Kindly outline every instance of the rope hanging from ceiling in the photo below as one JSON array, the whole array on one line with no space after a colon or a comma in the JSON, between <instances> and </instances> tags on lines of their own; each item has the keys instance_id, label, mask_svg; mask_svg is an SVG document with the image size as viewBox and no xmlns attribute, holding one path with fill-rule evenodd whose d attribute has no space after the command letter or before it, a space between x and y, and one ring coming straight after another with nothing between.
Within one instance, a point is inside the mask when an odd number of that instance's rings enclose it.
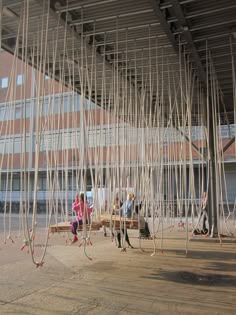
<instances>
[{"instance_id":1,"label":"rope hanging from ceiling","mask_svg":"<svg viewBox=\"0 0 236 315\"><path fill-rule=\"evenodd\" d=\"M23 1L16 47L8 92L5 105L5 118L1 122L1 140L3 144L1 158L1 182L5 181L4 208L4 242L14 241L12 226L12 206L15 200L13 186L14 177L17 171L20 179L19 200L19 232L17 236L22 238L22 250L26 247L31 255L33 263L38 267L43 265L50 236L50 225L73 220L72 201L76 193L89 191L93 193L93 218L90 225L83 224L80 246L83 246L85 255L91 260L86 247L91 244L93 221L99 221L104 214L110 217L110 226L112 230L113 202L117 196L124 201L128 192L132 192L136 195L137 203L142 201L142 210L137 214L140 227L140 215L149 222L153 243L153 256L157 251L157 245L162 253L164 249L163 241L173 230L185 233L185 251L188 255L190 233L200 227L199 213L201 194L208 190L211 153L209 149L209 119L211 110L213 122L215 151L214 156L214 164L216 175L217 198L216 202L219 227L219 234L235 234L235 207L230 209L228 199L224 200L224 194L227 190L224 162L223 144L219 128L220 122L219 111L220 93L211 58L206 44L206 56L208 85L206 99L200 84L193 73L190 61L179 54L179 64L177 70L158 42L151 34L151 25L147 30L148 49L139 51L136 39L130 46L129 37L129 29L119 30L119 16L115 21L116 26L115 41L112 47L113 52L111 60L108 33L104 35L104 43L100 45L96 35L96 22L93 23L93 34L88 38L84 32L83 8L81 8L81 31L79 36L72 28L65 27L62 46L58 36L62 31L59 13L53 32L51 30L50 2L44 0L42 14L39 18L33 37L28 27L31 9L30 1ZM21 88L21 102L23 110L19 121L20 127L15 131L16 125L11 115L17 111L15 78L18 70L24 75L25 83ZM39 203L44 195L45 205L45 236L43 241L41 229L37 225L39 214ZM19 171L15 165L13 134L19 132L21 145ZM35 240L40 240L43 250L40 255L35 253ZM28 84L31 84L31 101L26 97ZM40 187L43 172L46 190L42 191ZM25 119L29 101L30 103L30 118ZM138 233L140 250L143 244ZM30 146L34 149L30 161ZM21 62L19 67L18 56L26 62ZM198 136L197 141L193 135L194 129ZM232 53L232 70L235 67ZM126 244L124 238L122 242L125 250Z\"/></svg>"}]
</instances>

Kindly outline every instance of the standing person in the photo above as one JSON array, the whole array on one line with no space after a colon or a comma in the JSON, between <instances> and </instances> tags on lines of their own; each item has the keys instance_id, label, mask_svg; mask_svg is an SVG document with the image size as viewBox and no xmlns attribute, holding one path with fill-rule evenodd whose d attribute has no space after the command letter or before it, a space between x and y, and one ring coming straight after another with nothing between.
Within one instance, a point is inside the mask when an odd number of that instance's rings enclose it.
<instances>
[{"instance_id":1,"label":"standing person","mask_svg":"<svg viewBox=\"0 0 236 315\"><path fill-rule=\"evenodd\" d=\"M119 215L119 211L122 206L122 203L119 198L118 194L116 194L112 207L112 215L116 215L118 213ZM106 227L107 226L103 225L104 238L105 237L107 236L107 232ZM114 237L113 226L113 224L110 224L110 226L112 237Z\"/></svg>"},{"instance_id":2,"label":"standing person","mask_svg":"<svg viewBox=\"0 0 236 315\"><path fill-rule=\"evenodd\" d=\"M142 213L141 215L141 211L143 204L143 202L141 201L135 205L135 215L137 219L138 221L139 219L139 237L142 238L150 238L150 233L148 223L146 219L146 217L145 219Z\"/></svg>"},{"instance_id":3,"label":"standing person","mask_svg":"<svg viewBox=\"0 0 236 315\"><path fill-rule=\"evenodd\" d=\"M207 214L207 193L205 192L203 192L202 200L201 205L201 210L202 224L202 228L201 232L204 234L207 234L208 233L208 229L206 228Z\"/></svg>"},{"instance_id":4,"label":"standing person","mask_svg":"<svg viewBox=\"0 0 236 315\"><path fill-rule=\"evenodd\" d=\"M120 216L129 219L131 219L132 216L134 211L134 203L135 197L133 193L129 193L127 196L127 199L124 203L120 209ZM125 239L129 247L133 248L133 247L130 243L130 242L127 230L125 227L125 223L123 223L121 231L125 235ZM121 248L121 237L120 228L117 232L118 248Z\"/></svg>"},{"instance_id":5,"label":"standing person","mask_svg":"<svg viewBox=\"0 0 236 315\"><path fill-rule=\"evenodd\" d=\"M193 235L207 234L208 233L208 229L206 228L207 214L207 193L205 192L203 192L201 201L200 206L199 216L198 221L196 225L196 227L193 231ZM201 223L201 227L199 228L197 228L200 224ZM200 222L202 221L202 223Z\"/></svg>"},{"instance_id":6,"label":"standing person","mask_svg":"<svg viewBox=\"0 0 236 315\"><path fill-rule=\"evenodd\" d=\"M114 200L113 207L113 214L117 214L117 210L119 213L120 208L122 207L123 203L119 198L118 194L116 194L116 196Z\"/></svg>"},{"instance_id":7,"label":"standing person","mask_svg":"<svg viewBox=\"0 0 236 315\"><path fill-rule=\"evenodd\" d=\"M91 213L93 209L88 203L86 197L86 203L85 205L84 197L84 193L82 193L78 196L77 194L76 197L74 204L73 202L72 208L77 214L76 220L74 220L71 224L71 230L74 237L72 241L72 243L76 243L74 242L78 241L77 232L78 225L82 225L83 223L87 224L89 221ZM84 223L84 218L84 216L86 220Z\"/></svg>"}]
</instances>

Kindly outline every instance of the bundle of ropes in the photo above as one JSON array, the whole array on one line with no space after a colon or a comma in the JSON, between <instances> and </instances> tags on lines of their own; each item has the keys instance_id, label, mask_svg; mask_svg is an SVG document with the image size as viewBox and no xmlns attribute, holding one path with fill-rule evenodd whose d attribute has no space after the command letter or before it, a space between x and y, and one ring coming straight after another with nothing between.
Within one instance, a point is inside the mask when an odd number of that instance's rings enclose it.
<instances>
[{"instance_id":1,"label":"bundle of ropes","mask_svg":"<svg viewBox=\"0 0 236 315\"><path fill-rule=\"evenodd\" d=\"M236 234L235 203L231 209L228 200L224 161L224 145L220 130L221 121L220 108L221 94L211 58L211 54L206 45L207 79L207 91L203 90L189 62L180 51L177 69L173 66L165 52L158 44L158 40L151 35L151 25L147 30L148 50L139 51L134 40L132 58L130 52L129 29L119 31L119 17L116 18L116 40L113 44L112 61L108 62L112 52L107 51L106 36L98 54L96 35L96 21L89 36L83 33L82 26L79 35L73 28L61 26L61 15L51 15L50 1L43 1L42 12L37 20L35 30L31 31L28 27L32 3L25 0L23 3L6 102L0 106L4 117L0 122L1 151L0 164L1 195L4 212L4 231L3 242L12 241L12 210L17 195L19 208L19 235L22 239L22 249L27 246L36 267L43 265L50 233L50 225L72 221L71 207L74 196L79 192L92 191L94 209L93 220L97 222L102 214L112 216L112 205L116 195L133 191L142 203L142 214L153 221L152 236L158 235L162 250L164 233L169 233L171 226L183 227L186 234L185 248L187 253L189 232L197 228L201 194L209 189L209 174L212 164L216 175L216 188L215 201L218 224L218 234ZM39 203L45 201L45 239L42 256L36 259L34 254L35 240L40 230L37 226ZM15 78L18 73L24 74L24 83L21 87L21 101L15 102L17 88ZM236 117L235 70L233 46L231 42L234 95L234 122ZM90 239L91 228L84 224L83 228L84 246ZM15 193L13 185L16 174L19 179L19 192ZM212 156L209 138L214 140L214 151ZM16 124L16 117L19 103L22 109ZM20 149L16 152L16 135L17 133ZM44 174L44 189L41 188L42 174ZM81 25L83 26L83 8L81 8ZM26 95L30 84L31 98ZM230 136L235 131L228 125ZM156 250L156 242L153 236L154 254ZM105 191L105 197L101 199L101 191ZM63 37L63 50L59 48Z\"/></svg>"}]
</instances>

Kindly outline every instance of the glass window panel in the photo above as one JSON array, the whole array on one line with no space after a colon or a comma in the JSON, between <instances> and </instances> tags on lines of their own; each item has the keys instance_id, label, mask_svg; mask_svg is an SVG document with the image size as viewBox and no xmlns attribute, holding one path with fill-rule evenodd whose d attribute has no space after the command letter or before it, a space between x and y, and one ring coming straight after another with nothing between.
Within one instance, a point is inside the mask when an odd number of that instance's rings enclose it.
<instances>
[{"instance_id":1,"label":"glass window panel","mask_svg":"<svg viewBox=\"0 0 236 315\"><path fill-rule=\"evenodd\" d=\"M64 113L70 112L71 111L70 108L70 100L68 95L64 95L62 98L63 108Z\"/></svg>"},{"instance_id":2,"label":"glass window panel","mask_svg":"<svg viewBox=\"0 0 236 315\"><path fill-rule=\"evenodd\" d=\"M46 149L46 143L45 134L42 134L40 141L40 151L45 151ZM35 145L33 150L35 153L37 142L36 144L36 139L38 138L34 137L35 139L34 144L35 142Z\"/></svg>"},{"instance_id":3,"label":"glass window panel","mask_svg":"<svg viewBox=\"0 0 236 315\"><path fill-rule=\"evenodd\" d=\"M7 191L5 190L9 191L10 189L10 173L7 180L7 177L5 177L1 178L1 191Z\"/></svg>"},{"instance_id":4,"label":"glass window panel","mask_svg":"<svg viewBox=\"0 0 236 315\"><path fill-rule=\"evenodd\" d=\"M9 138L6 142L6 148L5 153L11 153L9 154L13 153L13 144L14 146L13 142L13 138Z\"/></svg>"},{"instance_id":5,"label":"glass window panel","mask_svg":"<svg viewBox=\"0 0 236 315\"><path fill-rule=\"evenodd\" d=\"M17 137L19 138L15 138L14 141L14 153L21 153L21 138Z\"/></svg>"},{"instance_id":6,"label":"glass window panel","mask_svg":"<svg viewBox=\"0 0 236 315\"><path fill-rule=\"evenodd\" d=\"M2 154L6 153L6 144L5 146L6 140L2 139L1 141L0 139L0 154Z\"/></svg>"},{"instance_id":7,"label":"glass window panel","mask_svg":"<svg viewBox=\"0 0 236 315\"><path fill-rule=\"evenodd\" d=\"M41 151L50 150L48 151L55 150L61 150L61 134L57 133L55 134L46 134L42 135L41 140L40 151Z\"/></svg>"},{"instance_id":8,"label":"glass window panel","mask_svg":"<svg viewBox=\"0 0 236 315\"><path fill-rule=\"evenodd\" d=\"M2 108L0 108L0 121L6 120L5 119L6 108L4 107Z\"/></svg>"},{"instance_id":9,"label":"glass window panel","mask_svg":"<svg viewBox=\"0 0 236 315\"><path fill-rule=\"evenodd\" d=\"M0 109L0 121L8 120L12 120L14 117L14 110L12 110L12 107L8 105L9 106L2 106Z\"/></svg>"},{"instance_id":10,"label":"glass window panel","mask_svg":"<svg viewBox=\"0 0 236 315\"><path fill-rule=\"evenodd\" d=\"M80 139L80 131L72 131L71 134L71 148L75 148L74 149L78 148L81 142Z\"/></svg>"},{"instance_id":11,"label":"glass window panel","mask_svg":"<svg viewBox=\"0 0 236 315\"><path fill-rule=\"evenodd\" d=\"M16 176L18 177L13 177L13 183L12 181L13 191L19 191L20 189L20 176Z\"/></svg>"},{"instance_id":12,"label":"glass window panel","mask_svg":"<svg viewBox=\"0 0 236 315\"><path fill-rule=\"evenodd\" d=\"M31 116L30 113L31 108L31 104L28 102L26 103L25 112L25 117L28 118Z\"/></svg>"},{"instance_id":13,"label":"glass window panel","mask_svg":"<svg viewBox=\"0 0 236 315\"><path fill-rule=\"evenodd\" d=\"M58 114L60 111L60 99L58 97L54 97L53 99L52 97L51 103L51 107L52 111L54 114Z\"/></svg>"},{"instance_id":14,"label":"glass window panel","mask_svg":"<svg viewBox=\"0 0 236 315\"><path fill-rule=\"evenodd\" d=\"M96 128L95 130L88 130L87 140L88 142L84 144L86 146L87 143L88 147L94 147L96 145L97 141L96 141L98 137L98 136Z\"/></svg>"},{"instance_id":15,"label":"glass window panel","mask_svg":"<svg viewBox=\"0 0 236 315\"><path fill-rule=\"evenodd\" d=\"M22 106L21 105L17 105L15 108L15 119L19 119L22 118Z\"/></svg>"},{"instance_id":16,"label":"glass window panel","mask_svg":"<svg viewBox=\"0 0 236 315\"><path fill-rule=\"evenodd\" d=\"M42 191L48 190L47 189L47 178L45 177L39 177L38 184L38 189Z\"/></svg>"},{"instance_id":17,"label":"glass window panel","mask_svg":"<svg viewBox=\"0 0 236 315\"><path fill-rule=\"evenodd\" d=\"M73 136L72 132L70 132L62 134L62 150L65 149L71 149L73 146L73 139L72 141Z\"/></svg>"},{"instance_id":18,"label":"glass window panel","mask_svg":"<svg viewBox=\"0 0 236 315\"><path fill-rule=\"evenodd\" d=\"M81 109L81 99L80 95L74 95L74 110L76 111L80 111Z\"/></svg>"},{"instance_id":19,"label":"glass window panel","mask_svg":"<svg viewBox=\"0 0 236 315\"><path fill-rule=\"evenodd\" d=\"M8 77L3 77L1 80L1 88L7 88L8 86Z\"/></svg>"},{"instance_id":20,"label":"glass window panel","mask_svg":"<svg viewBox=\"0 0 236 315\"><path fill-rule=\"evenodd\" d=\"M42 115L48 115L49 111L49 107L48 98L47 100L46 98L42 100Z\"/></svg>"},{"instance_id":21,"label":"glass window panel","mask_svg":"<svg viewBox=\"0 0 236 315\"><path fill-rule=\"evenodd\" d=\"M18 74L16 78L16 83L18 86L23 85L24 81L24 75L22 74Z\"/></svg>"}]
</instances>

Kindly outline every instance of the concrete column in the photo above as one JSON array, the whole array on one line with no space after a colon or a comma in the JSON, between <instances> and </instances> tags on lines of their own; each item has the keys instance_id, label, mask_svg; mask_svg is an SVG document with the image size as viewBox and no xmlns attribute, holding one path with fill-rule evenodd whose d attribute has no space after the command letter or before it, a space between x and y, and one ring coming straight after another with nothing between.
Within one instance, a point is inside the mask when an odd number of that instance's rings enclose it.
<instances>
[{"instance_id":1,"label":"concrete column","mask_svg":"<svg viewBox=\"0 0 236 315\"><path fill-rule=\"evenodd\" d=\"M209 125L208 123L209 129L209 159L207 163L207 167L209 167L209 177L208 198L208 202L207 204L208 208L209 228L209 232L212 238L213 237L217 237L218 235L218 224L216 196L216 174L215 153L215 147L216 149L215 142L215 132L217 132L216 128L214 128L213 121L213 108L214 104L210 99L209 110L209 115L208 119Z\"/></svg>"}]
</instances>

